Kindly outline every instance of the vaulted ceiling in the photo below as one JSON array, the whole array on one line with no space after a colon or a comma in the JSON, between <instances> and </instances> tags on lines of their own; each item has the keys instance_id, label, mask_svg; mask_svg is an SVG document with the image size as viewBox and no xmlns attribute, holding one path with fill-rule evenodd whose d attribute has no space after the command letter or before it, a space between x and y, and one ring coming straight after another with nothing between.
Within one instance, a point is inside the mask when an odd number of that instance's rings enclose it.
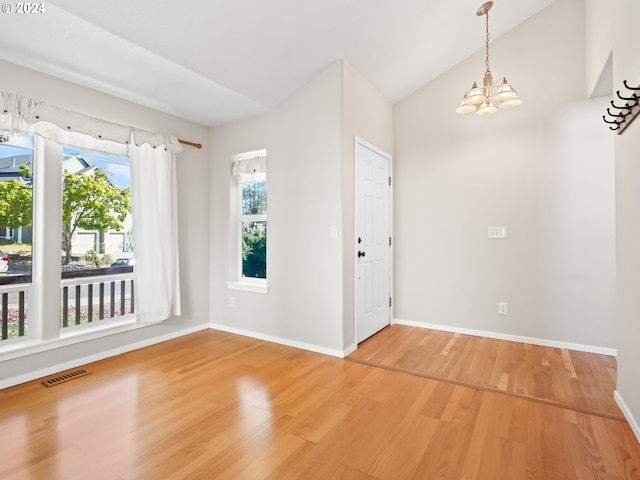
<instances>
[{"instance_id":1,"label":"vaulted ceiling","mask_svg":"<svg viewBox=\"0 0 640 480\"><path fill-rule=\"evenodd\" d=\"M475 15L483 0L137 0L112 0L101 2L81 0L55 0L45 2L45 13L5 14L1 16L0 58L202 124L212 126L240 119L275 108L336 60L345 59L393 103L401 99L484 47L484 19ZM493 39L500 36L553 2L549 0L496 0L490 14L490 28ZM460 89L467 89L469 79L462 79Z\"/></svg>"}]
</instances>

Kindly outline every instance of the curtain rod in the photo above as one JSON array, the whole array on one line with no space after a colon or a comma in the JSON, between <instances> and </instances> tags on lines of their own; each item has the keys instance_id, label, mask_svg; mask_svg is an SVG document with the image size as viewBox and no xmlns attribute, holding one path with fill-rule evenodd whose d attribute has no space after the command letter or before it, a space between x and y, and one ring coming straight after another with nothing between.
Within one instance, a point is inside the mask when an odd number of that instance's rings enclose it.
<instances>
[{"instance_id":1,"label":"curtain rod","mask_svg":"<svg viewBox=\"0 0 640 480\"><path fill-rule=\"evenodd\" d=\"M197 149L202 149L203 145L200 143L193 142L181 139L178 139L178 142L181 144L187 145L193 147Z\"/></svg>"}]
</instances>

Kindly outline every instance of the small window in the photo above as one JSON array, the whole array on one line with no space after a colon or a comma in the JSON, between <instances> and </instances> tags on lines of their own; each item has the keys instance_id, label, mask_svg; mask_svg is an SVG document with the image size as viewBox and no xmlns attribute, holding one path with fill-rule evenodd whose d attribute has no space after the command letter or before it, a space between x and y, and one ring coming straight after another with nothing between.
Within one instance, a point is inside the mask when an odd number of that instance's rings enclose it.
<instances>
[{"instance_id":1,"label":"small window","mask_svg":"<svg viewBox=\"0 0 640 480\"><path fill-rule=\"evenodd\" d=\"M233 164L232 170L230 219L234 239L230 246L230 280L227 284L229 288L262 293L267 293L267 234L268 230L267 211L267 193L266 150L260 150L237 155L232 158Z\"/></svg>"},{"instance_id":2,"label":"small window","mask_svg":"<svg viewBox=\"0 0 640 480\"><path fill-rule=\"evenodd\" d=\"M267 279L267 260L266 256L267 234L267 180L253 182L241 184L241 204L242 256L241 277L246 278Z\"/></svg>"}]
</instances>

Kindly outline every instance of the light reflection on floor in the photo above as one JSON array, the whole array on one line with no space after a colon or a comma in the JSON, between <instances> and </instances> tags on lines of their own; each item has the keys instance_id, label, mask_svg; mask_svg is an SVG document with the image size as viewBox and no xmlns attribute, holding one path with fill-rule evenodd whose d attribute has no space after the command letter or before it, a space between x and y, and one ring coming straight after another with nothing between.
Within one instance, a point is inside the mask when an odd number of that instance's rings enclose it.
<instances>
[{"instance_id":1,"label":"light reflection on floor","mask_svg":"<svg viewBox=\"0 0 640 480\"><path fill-rule=\"evenodd\" d=\"M56 478L68 478L72 475L79 475L80 465L87 463L87 458L91 458L94 466L101 465L107 471L120 452L128 452L127 456L135 456L138 447L137 428L138 402L134 400L140 396L138 374L131 373L108 381L98 383L92 388L88 388L75 394L63 397L56 406L56 414L51 420L51 425L56 433L54 444L50 446L53 458L58 460L55 469L57 474ZM102 413L96 418L96 408Z\"/></svg>"},{"instance_id":2,"label":"light reflection on floor","mask_svg":"<svg viewBox=\"0 0 640 480\"><path fill-rule=\"evenodd\" d=\"M236 384L237 403L239 411L239 419L245 432L250 432L256 429L257 426L265 424L266 428L265 435L270 435L271 431L270 422L265 422L268 418L272 416L271 403L271 398L266 388L258 380L251 378L243 377L238 380Z\"/></svg>"}]
</instances>

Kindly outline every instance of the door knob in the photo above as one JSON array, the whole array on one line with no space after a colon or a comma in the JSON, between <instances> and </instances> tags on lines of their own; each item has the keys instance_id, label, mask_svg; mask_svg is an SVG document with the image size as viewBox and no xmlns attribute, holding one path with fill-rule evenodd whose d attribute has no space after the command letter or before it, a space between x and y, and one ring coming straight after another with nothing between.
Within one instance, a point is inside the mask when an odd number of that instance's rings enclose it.
<instances>
[{"instance_id":1,"label":"door knob","mask_svg":"<svg viewBox=\"0 0 640 480\"><path fill-rule=\"evenodd\" d=\"M365 255L365 252L362 251L358 251L358 257L365 257L366 253Z\"/></svg>"}]
</instances>

